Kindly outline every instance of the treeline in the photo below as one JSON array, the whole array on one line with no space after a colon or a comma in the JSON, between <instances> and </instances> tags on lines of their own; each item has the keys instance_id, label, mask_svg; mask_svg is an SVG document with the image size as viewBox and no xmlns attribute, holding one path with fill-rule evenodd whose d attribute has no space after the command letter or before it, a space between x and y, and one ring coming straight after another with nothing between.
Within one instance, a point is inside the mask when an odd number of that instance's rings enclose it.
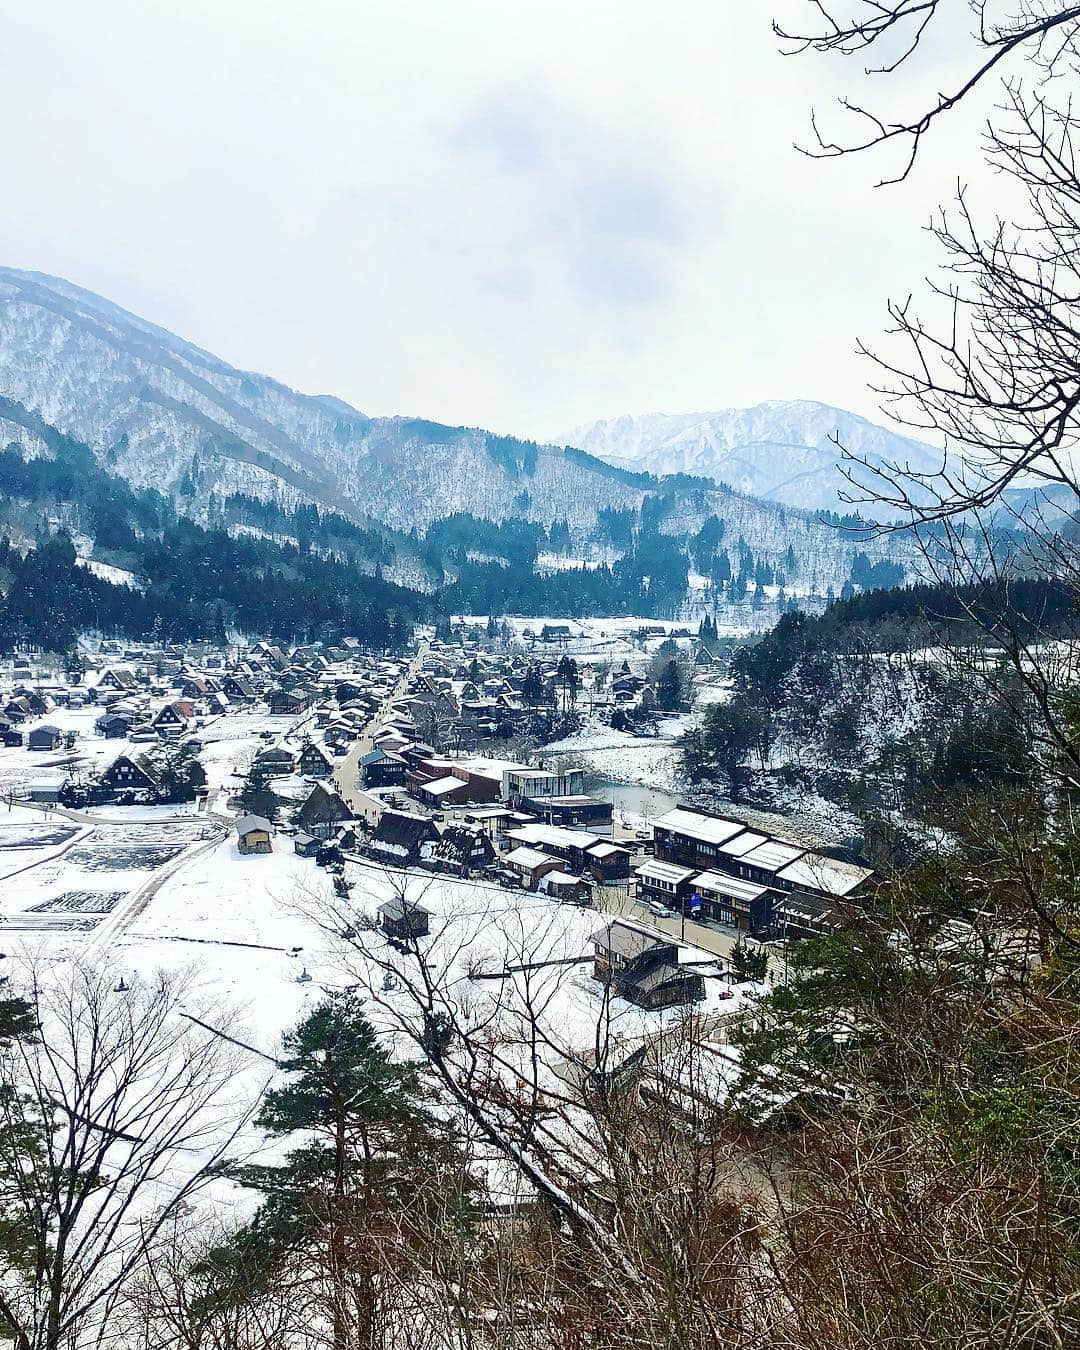
<instances>
[{"instance_id":1,"label":"treeline","mask_svg":"<svg viewBox=\"0 0 1080 1350\"><path fill-rule=\"evenodd\" d=\"M540 551L547 545L548 535L542 524L522 520L490 521L465 513L457 513L430 524L422 538L414 533L412 539L413 545L424 561L439 573L443 572L445 563L461 566L467 564L469 552L533 565Z\"/></svg>"},{"instance_id":2,"label":"treeline","mask_svg":"<svg viewBox=\"0 0 1080 1350\"><path fill-rule=\"evenodd\" d=\"M311 639L320 627L355 636L379 649L403 642L430 603L418 593L385 582L380 575L381 562L393 560L393 544L333 513L306 504L289 510L239 494L224 500L222 524L207 529L178 514L170 501L155 491L137 490L101 467L88 447L49 426L17 404L0 399L0 414L43 439L51 455L26 459L15 443L0 452L0 495L13 511L21 501L34 511L39 531L36 547L22 551L0 534L0 650L24 644L65 651L86 628L132 639L155 633L170 641L206 637L222 640L229 629L286 639ZM69 534L58 523L92 536L97 554L104 552L133 574L134 585L118 585L79 565ZM233 537L224 526L229 518L297 538L295 546L249 535Z\"/></svg>"},{"instance_id":3,"label":"treeline","mask_svg":"<svg viewBox=\"0 0 1080 1350\"><path fill-rule=\"evenodd\" d=\"M679 541L670 536L653 533L640 535L628 555L609 565L565 569L551 574L535 571L535 556L511 556L506 564L461 560L457 579L440 592L441 607L448 613L562 614L573 617L628 614L650 617L668 616L685 598L688 582L688 559Z\"/></svg>"},{"instance_id":4,"label":"treeline","mask_svg":"<svg viewBox=\"0 0 1080 1350\"><path fill-rule=\"evenodd\" d=\"M253 538L233 539L225 531L207 531L187 520L166 528L160 538L140 541L135 562L141 588L116 584L79 565L71 539L64 533L42 538L26 555L0 539L0 573L10 580L0 604L0 651L26 644L56 651L68 650L84 629L133 640L155 634L166 640L209 638L223 643L232 629L291 640L311 640L322 630L354 636L379 649L399 645L408 638L425 602L422 596L365 574L353 565L336 562Z\"/></svg>"},{"instance_id":5,"label":"treeline","mask_svg":"<svg viewBox=\"0 0 1080 1350\"><path fill-rule=\"evenodd\" d=\"M343 557L361 558L380 565L388 565L394 561L396 550L392 539L373 530L364 529L338 513L319 508L312 504L301 504L288 509L273 501L265 501L240 492L226 497L216 513L212 512L214 523L226 527L239 524L296 539L301 552L306 553L314 548Z\"/></svg>"},{"instance_id":6,"label":"treeline","mask_svg":"<svg viewBox=\"0 0 1080 1350\"><path fill-rule=\"evenodd\" d=\"M860 651L883 652L909 650L945 639L951 645L989 639L991 634L1015 633L1021 640L1074 630L1077 618L1073 593L1065 582L1046 578L1019 578L957 588L925 584L893 589L870 590L833 602L817 617L797 612L787 613L759 643L738 653L733 669L738 689L752 698L773 704L777 700L783 679L802 658L815 654Z\"/></svg>"}]
</instances>

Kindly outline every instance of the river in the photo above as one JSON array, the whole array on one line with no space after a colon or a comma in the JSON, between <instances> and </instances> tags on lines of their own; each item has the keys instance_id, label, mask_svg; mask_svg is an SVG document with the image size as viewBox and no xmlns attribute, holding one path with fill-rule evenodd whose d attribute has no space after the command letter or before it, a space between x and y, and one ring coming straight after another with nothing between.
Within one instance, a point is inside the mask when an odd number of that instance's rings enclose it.
<instances>
[{"instance_id":1,"label":"river","mask_svg":"<svg viewBox=\"0 0 1080 1350\"><path fill-rule=\"evenodd\" d=\"M649 821L667 812L677 804L678 799L666 791L644 784L630 784L602 778L589 778L586 790L591 794L612 801L616 818L630 815L644 818Z\"/></svg>"}]
</instances>

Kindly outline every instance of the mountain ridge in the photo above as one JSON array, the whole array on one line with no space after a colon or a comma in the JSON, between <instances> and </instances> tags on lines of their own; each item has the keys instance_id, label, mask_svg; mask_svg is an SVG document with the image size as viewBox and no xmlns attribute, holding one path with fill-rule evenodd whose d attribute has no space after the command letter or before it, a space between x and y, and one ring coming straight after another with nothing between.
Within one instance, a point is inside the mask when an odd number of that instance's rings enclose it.
<instances>
[{"instance_id":1,"label":"mountain ridge","mask_svg":"<svg viewBox=\"0 0 1080 1350\"><path fill-rule=\"evenodd\" d=\"M337 511L360 523L421 534L436 521L461 513L492 521L525 520L547 526L564 519L585 556L611 514L640 523L649 498L663 498L663 509L655 512L660 532L689 539L714 515L723 521L733 546L775 566L794 548L807 574L839 587L849 575L856 547L882 557L894 546L846 539L805 511L766 501L698 475L658 477L625 463L611 463L575 446L545 445L472 427L451 427L415 416L369 417L333 395L299 393L271 377L238 368L73 283L36 273L0 268L0 394L35 412L43 421L90 447L101 463L134 486L155 488L196 521L214 520L223 498L238 492L290 509L307 502Z\"/></svg>"},{"instance_id":2,"label":"mountain ridge","mask_svg":"<svg viewBox=\"0 0 1080 1350\"><path fill-rule=\"evenodd\" d=\"M659 474L686 472L706 476L761 499L810 510L850 510L850 498L859 491L843 474L840 451L833 436L852 454L880 467L895 460L924 472L940 468L941 452L929 445L856 414L818 401L804 400L770 400L748 407L679 414L658 413L628 414L584 424L567 433L571 442L608 461ZM857 479L867 477L857 466L849 466Z\"/></svg>"}]
</instances>

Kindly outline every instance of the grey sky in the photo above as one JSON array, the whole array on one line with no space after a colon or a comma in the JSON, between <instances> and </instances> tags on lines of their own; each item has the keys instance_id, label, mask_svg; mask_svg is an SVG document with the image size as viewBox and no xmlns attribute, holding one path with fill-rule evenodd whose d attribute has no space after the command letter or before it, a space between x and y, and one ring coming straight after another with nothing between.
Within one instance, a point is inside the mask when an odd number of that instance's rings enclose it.
<instances>
[{"instance_id":1,"label":"grey sky","mask_svg":"<svg viewBox=\"0 0 1080 1350\"><path fill-rule=\"evenodd\" d=\"M797 155L790 143L806 133L810 106L826 108L856 70L779 56L768 20L796 0L382 0L184 0L0 0L5 209L0 225L0 262L65 275L241 366L264 371L306 391L334 393L372 414L405 413L544 437L598 416L657 409L677 411L748 404L769 397L811 397L874 414L854 337L879 333L886 296L915 289L934 255L920 227L974 156L974 113L959 115L903 188L872 191L881 162L820 164ZM944 54L925 82L949 78Z\"/></svg>"}]
</instances>

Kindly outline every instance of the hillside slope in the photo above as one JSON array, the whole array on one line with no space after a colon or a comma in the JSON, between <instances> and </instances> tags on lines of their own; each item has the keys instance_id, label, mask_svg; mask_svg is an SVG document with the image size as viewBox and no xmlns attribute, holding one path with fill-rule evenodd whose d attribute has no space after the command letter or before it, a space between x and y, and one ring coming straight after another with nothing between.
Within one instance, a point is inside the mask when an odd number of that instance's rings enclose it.
<instances>
[{"instance_id":1,"label":"hillside slope","mask_svg":"<svg viewBox=\"0 0 1080 1350\"><path fill-rule=\"evenodd\" d=\"M222 499L236 491L290 508L306 502L408 532L462 511L494 521L520 517L546 524L565 518L585 549L602 510L639 513L644 499L661 491L671 498L660 529L676 536L692 535L711 514L724 521L728 540L742 540L758 559L779 562L790 545L798 556L801 575L838 588L850 573L855 544L812 517L702 481L663 480L612 467L578 450L539 445L473 428L455 428L409 417L371 418L333 397L302 395L266 376L244 371L70 283L40 274L0 268L0 393L92 448L102 465L137 488L153 486L196 520L214 520ZM19 437L25 453L35 453L34 437Z\"/></svg>"}]
</instances>

